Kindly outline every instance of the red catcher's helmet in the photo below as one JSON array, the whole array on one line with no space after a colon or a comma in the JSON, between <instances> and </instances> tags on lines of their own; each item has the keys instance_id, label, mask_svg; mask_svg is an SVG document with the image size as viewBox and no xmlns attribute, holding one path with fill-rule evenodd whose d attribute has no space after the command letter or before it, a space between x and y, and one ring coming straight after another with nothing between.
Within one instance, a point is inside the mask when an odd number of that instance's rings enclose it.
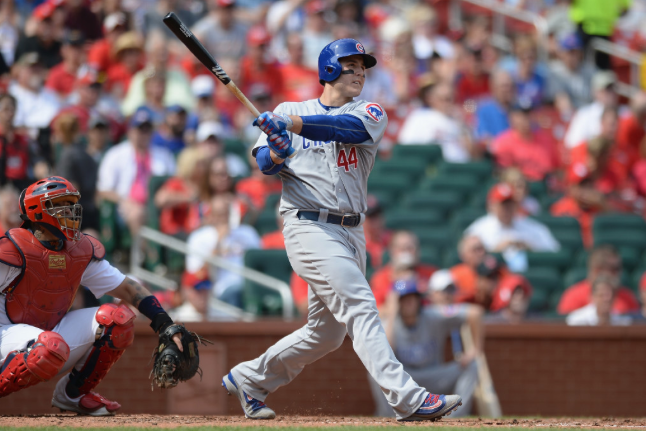
<instances>
[{"instance_id":1,"label":"red catcher's helmet","mask_svg":"<svg viewBox=\"0 0 647 432\"><path fill-rule=\"evenodd\" d=\"M43 224L50 232L62 240L66 239L76 241L81 238L82 207L78 202L81 196L77 189L66 179L57 176L53 176L38 181L22 191L19 200L21 214L20 218L24 221L22 227L26 228L31 223ZM63 201L73 201L73 205L57 205Z\"/></svg>"}]
</instances>

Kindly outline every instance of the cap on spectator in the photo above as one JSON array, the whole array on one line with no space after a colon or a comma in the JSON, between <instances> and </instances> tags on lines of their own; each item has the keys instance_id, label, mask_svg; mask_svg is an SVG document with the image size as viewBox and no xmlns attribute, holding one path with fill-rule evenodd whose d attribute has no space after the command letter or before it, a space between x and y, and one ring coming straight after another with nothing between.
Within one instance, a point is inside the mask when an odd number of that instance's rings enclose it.
<instances>
[{"instance_id":1,"label":"cap on spectator","mask_svg":"<svg viewBox=\"0 0 647 432\"><path fill-rule=\"evenodd\" d=\"M583 47L582 41L577 33L570 33L563 36L559 41L559 45L561 49L569 51L572 50L581 50Z\"/></svg>"},{"instance_id":2,"label":"cap on spectator","mask_svg":"<svg viewBox=\"0 0 647 432\"><path fill-rule=\"evenodd\" d=\"M216 2L218 7L230 7L235 6L235 0L217 0L217 2Z\"/></svg>"},{"instance_id":3,"label":"cap on spectator","mask_svg":"<svg viewBox=\"0 0 647 432\"><path fill-rule=\"evenodd\" d=\"M208 138L213 137L219 139L223 133L223 128L221 124L217 122L213 121L207 121L201 123L198 127L196 134L196 138L198 142L202 142L207 140Z\"/></svg>"},{"instance_id":4,"label":"cap on spectator","mask_svg":"<svg viewBox=\"0 0 647 432\"><path fill-rule=\"evenodd\" d=\"M418 289L416 281L411 279L407 280L399 280L393 283L393 290L397 292L400 297L411 294L416 294L420 295L422 294Z\"/></svg>"},{"instance_id":5,"label":"cap on spectator","mask_svg":"<svg viewBox=\"0 0 647 432\"><path fill-rule=\"evenodd\" d=\"M499 275L501 269L501 265L499 261L495 256L491 255L486 255L481 263L477 266L476 271L478 275L490 278L495 277Z\"/></svg>"},{"instance_id":6,"label":"cap on spectator","mask_svg":"<svg viewBox=\"0 0 647 432\"><path fill-rule=\"evenodd\" d=\"M76 84L78 86L99 86L103 83L99 75L96 70L90 69L82 70L77 79Z\"/></svg>"},{"instance_id":7,"label":"cap on spectator","mask_svg":"<svg viewBox=\"0 0 647 432\"><path fill-rule=\"evenodd\" d=\"M123 27L125 26L127 20L125 14L122 12L113 12L104 19L103 25L105 33L111 32L120 26Z\"/></svg>"},{"instance_id":8,"label":"cap on spectator","mask_svg":"<svg viewBox=\"0 0 647 432\"><path fill-rule=\"evenodd\" d=\"M174 104L167 107L166 110L167 113L173 113L180 114L184 113L185 114L187 113L186 109L182 106L178 104Z\"/></svg>"},{"instance_id":9,"label":"cap on spectator","mask_svg":"<svg viewBox=\"0 0 647 432\"><path fill-rule=\"evenodd\" d=\"M313 14L322 13L326 11L327 9L327 5L325 1L321 0L312 0L307 3L305 10L306 9L307 14Z\"/></svg>"},{"instance_id":10,"label":"cap on spectator","mask_svg":"<svg viewBox=\"0 0 647 432\"><path fill-rule=\"evenodd\" d=\"M22 55L16 62L16 64L24 66L31 66L40 65L41 63L39 55L37 52L27 52Z\"/></svg>"},{"instance_id":11,"label":"cap on spectator","mask_svg":"<svg viewBox=\"0 0 647 432\"><path fill-rule=\"evenodd\" d=\"M455 284L454 279L449 269L442 269L433 273L430 279L429 284L429 288L433 291L444 291L448 289L455 289Z\"/></svg>"},{"instance_id":12,"label":"cap on spectator","mask_svg":"<svg viewBox=\"0 0 647 432\"><path fill-rule=\"evenodd\" d=\"M45 2L36 7L33 11L33 16L37 19L41 21L51 18L56 8L55 6L48 2Z\"/></svg>"},{"instance_id":13,"label":"cap on spectator","mask_svg":"<svg viewBox=\"0 0 647 432\"><path fill-rule=\"evenodd\" d=\"M108 122L103 116L99 115L92 115L88 121L88 129L93 129L101 127L106 127L109 125Z\"/></svg>"},{"instance_id":14,"label":"cap on spectator","mask_svg":"<svg viewBox=\"0 0 647 432\"><path fill-rule=\"evenodd\" d=\"M270 33L266 30L264 26L257 25L253 27L248 31L247 36L247 41L248 45L252 46L256 46L267 45L271 41L271 37Z\"/></svg>"},{"instance_id":15,"label":"cap on spectator","mask_svg":"<svg viewBox=\"0 0 647 432\"><path fill-rule=\"evenodd\" d=\"M367 197L367 210L365 214L366 217L371 217L379 214L382 212L382 208L380 203L378 199L375 195L369 194Z\"/></svg>"},{"instance_id":16,"label":"cap on spectator","mask_svg":"<svg viewBox=\"0 0 647 432\"><path fill-rule=\"evenodd\" d=\"M531 286L525 278L519 275L511 275L504 278L501 284L497 288L496 293L492 301L490 308L491 310L496 311L508 306L513 294L517 289L521 289L527 298L531 297L533 291Z\"/></svg>"},{"instance_id":17,"label":"cap on spectator","mask_svg":"<svg viewBox=\"0 0 647 432\"><path fill-rule=\"evenodd\" d=\"M129 123L130 127L138 128L142 126L147 124L153 126L153 114L149 108L145 107L139 107L133 115Z\"/></svg>"},{"instance_id":18,"label":"cap on spectator","mask_svg":"<svg viewBox=\"0 0 647 432\"><path fill-rule=\"evenodd\" d=\"M578 184L587 179L591 177L591 173L587 166L583 163L578 162L571 165L568 171L567 176L567 180L569 184Z\"/></svg>"},{"instance_id":19,"label":"cap on spectator","mask_svg":"<svg viewBox=\"0 0 647 432\"><path fill-rule=\"evenodd\" d=\"M82 47L85 43L85 39L82 33L78 31L74 30L69 32L68 32L63 41L63 44L72 46L77 47Z\"/></svg>"},{"instance_id":20,"label":"cap on spectator","mask_svg":"<svg viewBox=\"0 0 647 432\"><path fill-rule=\"evenodd\" d=\"M616 84L617 80L616 74L611 71L597 71L592 78L591 85L594 91L607 89L608 87Z\"/></svg>"},{"instance_id":21,"label":"cap on spectator","mask_svg":"<svg viewBox=\"0 0 647 432\"><path fill-rule=\"evenodd\" d=\"M128 32L124 33L118 37L113 48L115 57L117 57L124 51L129 49L134 50L143 50L142 42L137 32L133 31Z\"/></svg>"},{"instance_id":22,"label":"cap on spectator","mask_svg":"<svg viewBox=\"0 0 647 432\"><path fill-rule=\"evenodd\" d=\"M513 192L510 186L506 183L498 183L492 187L488 193L488 202L495 202L499 203L514 199Z\"/></svg>"},{"instance_id":23,"label":"cap on spectator","mask_svg":"<svg viewBox=\"0 0 647 432\"><path fill-rule=\"evenodd\" d=\"M208 75L199 75L192 80L191 85L192 92L194 96L199 98L212 96L215 88L215 83L212 77Z\"/></svg>"}]
</instances>

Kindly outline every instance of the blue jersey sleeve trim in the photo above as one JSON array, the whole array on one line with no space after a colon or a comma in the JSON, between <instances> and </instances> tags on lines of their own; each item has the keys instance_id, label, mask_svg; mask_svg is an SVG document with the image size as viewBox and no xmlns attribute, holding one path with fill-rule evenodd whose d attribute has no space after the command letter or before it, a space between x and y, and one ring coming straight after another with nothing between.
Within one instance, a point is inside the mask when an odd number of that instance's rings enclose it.
<instances>
[{"instance_id":1,"label":"blue jersey sleeve trim","mask_svg":"<svg viewBox=\"0 0 647 432\"><path fill-rule=\"evenodd\" d=\"M360 144L372 139L363 122L359 118L349 114L334 115L323 115L301 116L303 123L300 135L310 140L317 141L335 141L352 144Z\"/></svg>"},{"instance_id":2,"label":"blue jersey sleeve trim","mask_svg":"<svg viewBox=\"0 0 647 432\"><path fill-rule=\"evenodd\" d=\"M272 161L269 146L263 146L257 149L256 156L256 160L260 170L266 175L273 175L278 173L283 167L285 163L276 164Z\"/></svg>"}]
</instances>

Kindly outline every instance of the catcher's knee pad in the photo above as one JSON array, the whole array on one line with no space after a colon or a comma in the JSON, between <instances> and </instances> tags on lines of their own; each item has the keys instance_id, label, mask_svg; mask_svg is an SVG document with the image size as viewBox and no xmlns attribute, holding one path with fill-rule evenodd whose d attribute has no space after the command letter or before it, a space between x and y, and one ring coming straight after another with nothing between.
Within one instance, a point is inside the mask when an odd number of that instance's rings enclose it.
<instances>
[{"instance_id":1,"label":"catcher's knee pad","mask_svg":"<svg viewBox=\"0 0 647 432\"><path fill-rule=\"evenodd\" d=\"M39 335L37 339L29 343L26 349L10 352L0 370L0 398L14 392L52 378L61 370L69 357L70 351L68 345L58 333L46 331Z\"/></svg>"},{"instance_id":2,"label":"catcher's knee pad","mask_svg":"<svg viewBox=\"0 0 647 432\"><path fill-rule=\"evenodd\" d=\"M66 387L67 396L74 398L87 393L94 389L107 374L112 366L121 356L126 348L132 344L134 339L134 324L135 314L125 305L104 304L98 310L95 317L100 326L102 333L95 342L86 361L80 370L73 369L70 375L70 379Z\"/></svg>"}]
</instances>

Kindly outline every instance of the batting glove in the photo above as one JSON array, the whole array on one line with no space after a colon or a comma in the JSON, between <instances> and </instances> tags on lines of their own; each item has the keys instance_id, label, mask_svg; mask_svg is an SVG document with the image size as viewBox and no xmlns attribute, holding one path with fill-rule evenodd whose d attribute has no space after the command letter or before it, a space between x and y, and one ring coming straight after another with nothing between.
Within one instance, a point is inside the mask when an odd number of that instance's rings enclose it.
<instances>
[{"instance_id":1,"label":"batting glove","mask_svg":"<svg viewBox=\"0 0 647 432\"><path fill-rule=\"evenodd\" d=\"M269 147L278 157L282 159L286 159L292 155L295 151L293 147L290 139L288 135L287 131L284 130L279 133L270 135L267 138L267 142Z\"/></svg>"},{"instance_id":2,"label":"batting glove","mask_svg":"<svg viewBox=\"0 0 647 432\"><path fill-rule=\"evenodd\" d=\"M253 125L259 127L267 136L278 134L283 131L292 129L293 123L288 115L280 113L275 113L268 111L261 114L259 117L254 120Z\"/></svg>"}]
</instances>

